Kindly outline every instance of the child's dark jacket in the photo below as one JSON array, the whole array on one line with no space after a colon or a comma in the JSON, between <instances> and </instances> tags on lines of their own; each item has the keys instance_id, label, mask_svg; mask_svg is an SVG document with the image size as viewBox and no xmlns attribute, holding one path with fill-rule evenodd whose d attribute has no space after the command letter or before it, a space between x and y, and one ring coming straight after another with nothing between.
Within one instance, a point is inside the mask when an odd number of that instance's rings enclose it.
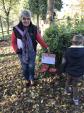
<instances>
[{"instance_id":1,"label":"child's dark jacket","mask_svg":"<svg viewBox=\"0 0 84 113\"><path fill-rule=\"evenodd\" d=\"M63 70L61 71L65 72L74 77L79 77L83 75L84 73L84 47L82 46L73 46L69 47L66 51L63 59L64 59L63 63L62 64L63 67L62 68Z\"/></svg>"}]
</instances>

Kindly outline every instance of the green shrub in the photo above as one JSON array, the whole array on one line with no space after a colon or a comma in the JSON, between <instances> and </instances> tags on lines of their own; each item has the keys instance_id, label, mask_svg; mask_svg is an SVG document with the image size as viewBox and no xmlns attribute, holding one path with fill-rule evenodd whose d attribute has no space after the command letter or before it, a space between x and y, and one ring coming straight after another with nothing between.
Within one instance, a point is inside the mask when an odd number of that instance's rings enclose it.
<instances>
[{"instance_id":1,"label":"green shrub","mask_svg":"<svg viewBox=\"0 0 84 113\"><path fill-rule=\"evenodd\" d=\"M54 54L56 54L56 61L57 59L56 65L60 64L59 63L59 57L61 56L61 52L60 49L61 51L59 44L59 42L60 38L59 40L60 34L60 33L57 25L52 25L47 29L46 30L43 37L44 37L44 39L47 43L50 49L50 52Z\"/></svg>"},{"instance_id":2,"label":"green shrub","mask_svg":"<svg viewBox=\"0 0 84 113\"><path fill-rule=\"evenodd\" d=\"M84 21L81 22L81 20L78 25L76 25L74 29L75 31L75 33L79 34L80 32L83 36L84 34Z\"/></svg>"},{"instance_id":3,"label":"green shrub","mask_svg":"<svg viewBox=\"0 0 84 113\"><path fill-rule=\"evenodd\" d=\"M80 34L78 33L84 34L84 27L82 26L84 26L82 22L78 22L80 23L75 26L75 27L67 25L58 25L60 26L56 25L52 25L47 29L46 29L43 38L44 36L44 39L47 43L50 49L51 53L57 54L56 55L57 61L57 64L56 62L57 66L59 66L61 61L62 56L67 47L69 47L71 45L70 41L74 34Z\"/></svg>"},{"instance_id":4,"label":"green shrub","mask_svg":"<svg viewBox=\"0 0 84 113\"><path fill-rule=\"evenodd\" d=\"M54 53L58 52L57 51L58 44L59 40L59 31L57 26L56 25L52 25L50 28L46 29L45 34L44 32L44 36L43 36L49 47L51 52Z\"/></svg>"}]
</instances>

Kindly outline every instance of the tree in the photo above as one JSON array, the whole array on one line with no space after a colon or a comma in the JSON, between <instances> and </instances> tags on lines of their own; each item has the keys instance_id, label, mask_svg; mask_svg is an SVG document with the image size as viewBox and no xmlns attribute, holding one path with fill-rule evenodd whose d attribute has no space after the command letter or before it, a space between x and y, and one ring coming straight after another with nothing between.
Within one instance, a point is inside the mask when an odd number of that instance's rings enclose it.
<instances>
[{"instance_id":1,"label":"tree","mask_svg":"<svg viewBox=\"0 0 84 113\"><path fill-rule=\"evenodd\" d=\"M3 39L4 39L4 35L3 28L2 19L0 15L0 23L2 34Z\"/></svg>"},{"instance_id":2,"label":"tree","mask_svg":"<svg viewBox=\"0 0 84 113\"><path fill-rule=\"evenodd\" d=\"M1 7L0 11L1 9L4 14L6 19L7 27L7 32L9 36L9 16L11 11L17 3L19 0L0 0L0 7Z\"/></svg>"},{"instance_id":3,"label":"tree","mask_svg":"<svg viewBox=\"0 0 84 113\"><path fill-rule=\"evenodd\" d=\"M49 9L51 10L51 8L50 8L49 7L50 7L51 3L53 4L51 5L55 7L52 7L55 8L59 10L61 9L62 5L62 4L61 0L56 1L56 0L55 1L54 3L53 1L55 0L50 0L50 3L49 0L33 0L28 0L26 7L27 7L31 10L33 14L37 16L37 24L39 27L39 17L41 17L44 21L46 18L47 12L47 8L48 6L48 12L49 10ZM47 5L47 1L49 2Z\"/></svg>"},{"instance_id":4,"label":"tree","mask_svg":"<svg viewBox=\"0 0 84 113\"><path fill-rule=\"evenodd\" d=\"M39 28L39 20L40 16L43 20L46 18L47 6L47 0L29 0L28 5L29 3L29 8L34 15L36 15L37 21L37 25Z\"/></svg>"},{"instance_id":5,"label":"tree","mask_svg":"<svg viewBox=\"0 0 84 113\"><path fill-rule=\"evenodd\" d=\"M55 13L54 10L55 9L59 10L59 12L62 7L62 1L60 0L47 0L47 6L48 4L47 13L47 17L49 21L50 24L53 22Z\"/></svg>"}]
</instances>

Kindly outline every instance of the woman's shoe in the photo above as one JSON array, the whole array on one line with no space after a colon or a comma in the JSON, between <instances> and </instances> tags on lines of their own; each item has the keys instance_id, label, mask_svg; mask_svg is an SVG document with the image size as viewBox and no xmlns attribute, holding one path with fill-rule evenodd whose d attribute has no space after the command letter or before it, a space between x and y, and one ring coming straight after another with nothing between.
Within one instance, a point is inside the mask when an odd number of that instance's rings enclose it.
<instances>
[{"instance_id":1,"label":"woman's shoe","mask_svg":"<svg viewBox=\"0 0 84 113\"><path fill-rule=\"evenodd\" d=\"M33 86L35 86L36 85L34 81L30 81L30 85Z\"/></svg>"},{"instance_id":2,"label":"woman's shoe","mask_svg":"<svg viewBox=\"0 0 84 113\"><path fill-rule=\"evenodd\" d=\"M30 85L30 83L26 83L26 87L29 87Z\"/></svg>"},{"instance_id":3,"label":"woman's shoe","mask_svg":"<svg viewBox=\"0 0 84 113\"><path fill-rule=\"evenodd\" d=\"M26 83L26 87L29 87L30 85L30 81L27 81Z\"/></svg>"}]
</instances>

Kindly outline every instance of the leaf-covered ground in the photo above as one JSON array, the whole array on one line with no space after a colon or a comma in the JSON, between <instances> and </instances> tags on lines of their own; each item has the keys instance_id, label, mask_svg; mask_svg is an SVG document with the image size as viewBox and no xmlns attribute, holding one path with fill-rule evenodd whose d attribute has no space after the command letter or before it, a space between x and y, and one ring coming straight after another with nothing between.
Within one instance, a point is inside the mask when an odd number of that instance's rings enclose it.
<instances>
[{"instance_id":1,"label":"leaf-covered ground","mask_svg":"<svg viewBox=\"0 0 84 113\"><path fill-rule=\"evenodd\" d=\"M48 78L44 78L42 79L36 80L37 85L34 87L26 87L25 82L25 80L22 74L21 75L21 70L20 63L17 56L16 55L0 55L0 113L84 113L84 89L83 80L79 83L80 95L80 104L79 106L75 106L72 102L71 100L72 95L68 95L64 93L64 90L65 76L57 75L52 76ZM8 51L7 48L1 47L0 47L2 52L4 49L4 53L2 54L5 54L5 52L9 53L10 49L10 46Z\"/></svg>"}]
</instances>

